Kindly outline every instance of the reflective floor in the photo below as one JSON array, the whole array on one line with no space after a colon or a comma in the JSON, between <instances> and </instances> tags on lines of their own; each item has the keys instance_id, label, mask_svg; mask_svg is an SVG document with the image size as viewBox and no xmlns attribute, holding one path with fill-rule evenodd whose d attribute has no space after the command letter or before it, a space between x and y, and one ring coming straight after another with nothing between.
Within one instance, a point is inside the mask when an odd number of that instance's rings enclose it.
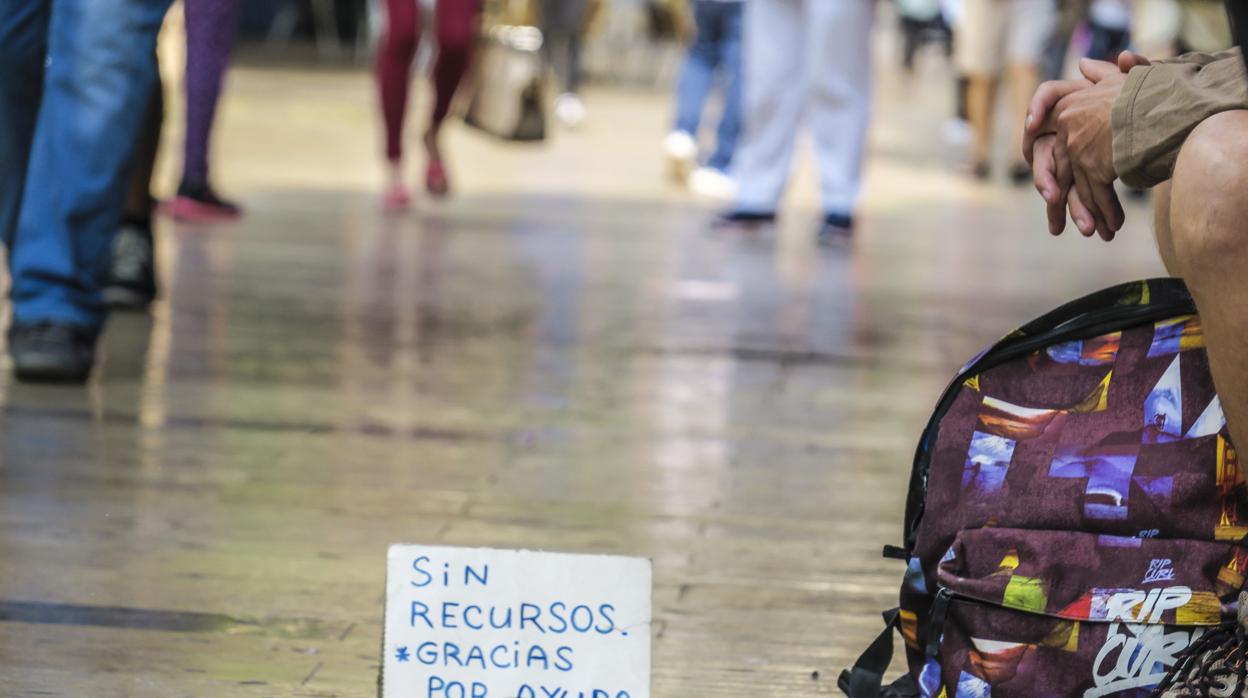
<instances>
[{"instance_id":1,"label":"reflective floor","mask_svg":"<svg viewBox=\"0 0 1248 698\"><path fill-rule=\"evenodd\" d=\"M375 696L386 546L397 541L645 555L655 560L654 695L668 697L834 695L836 674L879 629L878 611L893 604L900 568L878 557L882 544L899 542L905 479L918 430L950 373L986 342L1047 307L1100 286L1159 273L1142 203L1129 206L1129 225L1115 244L1047 236L1034 193L962 180L940 135L952 90L941 68L909 78L886 74L880 87L868 185L858 238L845 251L815 249L812 175L803 161L780 233L751 239L707 233L709 209L666 181L659 151L669 107L658 93L600 89L589 93L587 125L544 146L508 147L456 126L448 135L457 197L397 218L376 211L377 139L369 81L360 73L239 69L219 129L217 176L249 210L241 224L209 227L162 225L159 243L164 296L149 315L115 316L104 339L102 364L87 390L3 384L0 431L0 696Z\"/></svg>"}]
</instances>

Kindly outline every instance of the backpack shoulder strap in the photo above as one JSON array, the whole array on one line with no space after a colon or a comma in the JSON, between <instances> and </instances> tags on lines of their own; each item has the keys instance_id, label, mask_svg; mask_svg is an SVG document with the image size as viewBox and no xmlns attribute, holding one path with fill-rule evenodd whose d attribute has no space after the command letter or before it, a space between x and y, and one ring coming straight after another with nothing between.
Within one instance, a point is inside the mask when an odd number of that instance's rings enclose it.
<instances>
[{"instance_id":1,"label":"backpack shoulder strap","mask_svg":"<svg viewBox=\"0 0 1248 698\"><path fill-rule=\"evenodd\" d=\"M885 628L860 656L851 669L844 670L838 678L838 687L850 698L881 698L883 678L892 660L893 652L893 630L898 627L899 608L893 608L883 613Z\"/></svg>"}]
</instances>

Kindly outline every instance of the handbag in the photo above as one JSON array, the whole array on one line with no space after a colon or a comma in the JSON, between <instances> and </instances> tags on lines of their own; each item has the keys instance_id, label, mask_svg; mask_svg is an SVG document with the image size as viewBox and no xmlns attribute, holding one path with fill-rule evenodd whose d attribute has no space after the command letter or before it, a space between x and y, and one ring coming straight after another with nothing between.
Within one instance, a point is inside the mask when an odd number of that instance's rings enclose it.
<instances>
[{"instance_id":1,"label":"handbag","mask_svg":"<svg viewBox=\"0 0 1248 698\"><path fill-rule=\"evenodd\" d=\"M468 125L505 140L521 142L543 141L546 136L546 72L542 52L542 32L534 26L500 25L490 28L482 37L478 51L474 78L471 82L464 119Z\"/></svg>"}]
</instances>

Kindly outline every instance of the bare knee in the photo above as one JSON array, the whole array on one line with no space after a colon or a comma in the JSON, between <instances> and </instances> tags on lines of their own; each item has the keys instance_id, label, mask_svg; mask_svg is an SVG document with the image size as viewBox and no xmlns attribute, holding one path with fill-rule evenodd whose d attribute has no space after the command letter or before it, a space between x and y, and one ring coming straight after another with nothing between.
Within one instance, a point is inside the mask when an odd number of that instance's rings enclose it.
<instances>
[{"instance_id":1,"label":"bare knee","mask_svg":"<svg viewBox=\"0 0 1248 698\"><path fill-rule=\"evenodd\" d=\"M1175 260L1185 275L1241 266L1248 253L1248 111L1240 110L1221 113L1207 119L1194 129L1181 148L1174 171L1169 202L1169 230Z\"/></svg>"}]
</instances>

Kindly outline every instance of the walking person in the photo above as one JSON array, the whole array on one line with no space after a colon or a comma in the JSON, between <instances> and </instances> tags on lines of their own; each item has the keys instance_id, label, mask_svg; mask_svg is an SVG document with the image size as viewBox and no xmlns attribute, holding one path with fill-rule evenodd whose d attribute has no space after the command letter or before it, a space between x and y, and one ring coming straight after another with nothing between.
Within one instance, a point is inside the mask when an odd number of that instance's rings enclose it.
<instances>
[{"instance_id":1,"label":"walking person","mask_svg":"<svg viewBox=\"0 0 1248 698\"><path fill-rule=\"evenodd\" d=\"M849 236L861 185L861 171L869 115L871 76L869 43L875 3L865 0L747 0L744 9L743 52L743 133L735 161L739 190L733 209L719 218L719 228L749 228L772 223L789 176L797 133L805 118L813 137L820 180L824 217L818 233L821 243L833 243Z\"/></svg>"},{"instance_id":2,"label":"walking person","mask_svg":"<svg viewBox=\"0 0 1248 698\"><path fill-rule=\"evenodd\" d=\"M383 207L389 210L404 210L411 204L411 197L403 175L403 132L410 86L410 74L421 34L421 20L418 0L385 0L386 23L377 58L376 69L385 133L385 152L389 182L383 198ZM437 0L435 15L435 34L438 50L432 73L435 95L430 121L422 139L426 156L425 187L432 196L443 197L449 194L450 182L440 144L441 128L449 112L454 95L470 65L480 14L480 0Z\"/></svg>"},{"instance_id":3,"label":"walking person","mask_svg":"<svg viewBox=\"0 0 1248 698\"><path fill-rule=\"evenodd\" d=\"M95 344L106 319L101 287L120 218L130 164L144 113L157 78L152 60L156 37L170 0L7 0L0 4L0 171L0 234L8 250L13 315L7 345L19 380L80 381L86 378L94 361Z\"/></svg>"},{"instance_id":4,"label":"walking person","mask_svg":"<svg viewBox=\"0 0 1248 698\"><path fill-rule=\"evenodd\" d=\"M664 147L673 172L680 179L688 178L688 185L695 193L715 198L731 199L736 194L736 183L730 173L741 126L741 44L744 0L693 0L692 9L696 34L688 50L682 73L677 86L675 127L665 140ZM699 166L698 133L706 103L717 80L722 84L722 107L716 131L715 147L704 163Z\"/></svg>"}]
</instances>

